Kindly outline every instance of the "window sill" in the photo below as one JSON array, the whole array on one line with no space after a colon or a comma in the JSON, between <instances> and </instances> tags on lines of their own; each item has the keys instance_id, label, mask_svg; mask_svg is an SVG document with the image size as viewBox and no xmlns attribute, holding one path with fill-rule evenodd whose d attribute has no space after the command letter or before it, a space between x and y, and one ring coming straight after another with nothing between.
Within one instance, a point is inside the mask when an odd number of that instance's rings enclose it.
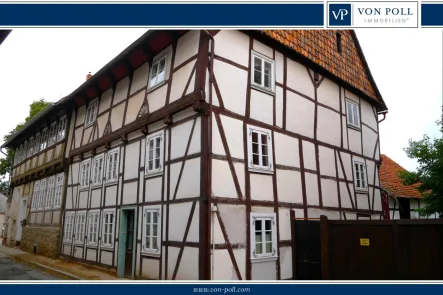
<instances>
[{"instance_id":1,"label":"window sill","mask_svg":"<svg viewBox=\"0 0 443 295\"><path fill-rule=\"evenodd\" d=\"M152 178L163 175L163 171L159 171L157 172L150 172L145 174L145 178Z\"/></svg>"},{"instance_id":2,"label":"window sill","mask_svg":"<svg viewBox=\"0 0 443 295\"><path fill-rule=\"evenodd\" d=\"M89 248L96 249L99 247L95 244L92 244L88 245L87 243L86 247Z\"/></svg>"},{"instance_id":3,"label":"window sill","mask_svg":"<svg viewBox=\"0 0 443 295\"><path fill-rule=\"evenodd\" d=\"M148 88L147 91L147 93L149 93L166 84L166 80L163 81L153 86Z\"/></svg>"},{"instance_id":4,"label":"window sill","mask_svg":"<svg viewBox=\"0 0 443 295\"><path fill-rule=\"evenodd\" d=\"M142 256L157 257L161 257L161 253L159 252L150 252L142 250L141 253Z\"/></svg>"},{"instance_id":5,"label":"window sill","mask_svg":"<svg viewBox=\"0 0 443 295\"><path fill-rule=\"evenodd\" d=\"M355 193L364 194L368 194L369 193L367 189L357 189L356 187L355 192Z\"/></svg>"},{"instance_id":6,"label":"window sill","mask_svg":"<svg viewBox=\"0 0 443 295\"><path fill-rule=\"evenodd\" d=\"M274 256L270 257L251 257L251 263L256 263L267 262L276 261L278 258L278 256Z\"/></svg>"},{"instance_id":7,"label":"window sill","mask_svg":"<svg viewBox=\"0 0 443 295\"><path fill-rule=\"evenodd\" d=\"M89 123L84 125L84 129L86 129L90 127L94 124L95 120Z\"/></svg>"},{"instance_id":8,"label":"window sill","mask_svg":"<svg viewBox=\"0 0 443 295\"><path fill-rule=\"evenodd\" d=\"M63 244L67 245L65 244L72 244L72 241L65 240L64 239Z\"/></svg>"},{"instance_id":9,"label":"window sill","mask_svg":"<svg viewBox=\"0 0 443 295\"><path fill-rule=\"evenodd\" d=\"M79 192L89 190L89 186L85 187L81 187L79 188Z\"/></svg>"},{"instance_id":10,"label":"window sill","mask_svg":"<svg viewBox=\"0 0 443 295\"><path fill-rule=\"evenodd\" d=\"M100 188L102 187L102 183L99 183L91 185L91 189L95 189Z\"/></svg>"},{"instance_id":11,"label":"window sill","mask_svg":"<svg viewBox=\"0 0 443 295\"><path fill-rule=\"evenodd\" d=\"M110 250L114 250L114 245L102 245L101 244L100 249L105 249L106 251L106 249Z\"/></svg>"},{"instance_id":12,"label":"window sill","mask_svg":"<svg viewBox=\"0 0 443 295\"><path fill-rule=\"evenodd\" d=\"M359 126L355 126L348 123L347 122L347 127L354 130L359 131L361 131L361 128Z\"/></svg>"},{"instance_id":13,"label":"window sill","mask_svg":"<svg viewBox=\"0 0 443 295\"><path fill-rule=\"evenodd\" d=\"M248 168L249 172L264 174L274 174L274 170L268 169L270 170L264 169L263 169L252 167L250 167Z\"/></svg>"},{"instance_id":14,"label":"window sill","mask_svg":"<svg viewBox=\"0 0 443 295\"><path fill-rule=\"evenodd\" d=\"M275 95L275 91L268 89L265 88L252 83L250 85L252 89L262 92L269 95L273 96Z\"/></svg>"},{"instance_id":15,"label":"window sill","mask_svg":"<svg viewBox=\"0 0 443 295\"><path fill-rule=\"evenodd\" d=\"M118 184L118 180L119 179L105 182L105 186L109 186Z\"/></svg>"}]
</instances>

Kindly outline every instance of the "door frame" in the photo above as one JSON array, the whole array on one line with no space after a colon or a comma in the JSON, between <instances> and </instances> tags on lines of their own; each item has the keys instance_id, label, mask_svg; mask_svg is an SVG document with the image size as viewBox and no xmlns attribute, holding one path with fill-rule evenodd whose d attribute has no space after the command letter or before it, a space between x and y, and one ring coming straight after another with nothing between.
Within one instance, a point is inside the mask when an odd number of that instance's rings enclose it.
<instances>
[{"instance_id":1,"label":"door frame","mask_svg":"<svg viewBox=\"0 0 443 295\"><path fill-rule=\"evenodd\" d=\"M16 227L15 240L16 241L21 241L22 235L22 226L21 222L22 220L22 216L23 214L23 219L26 219L27 217L28 199L27 195L26 197L22 197L20 201L20 209L18 217L18 222L16 223L17 229ZM23 207L24 201L26 201L26 205L24 209ZM18 234L20 231L20 239L18 240Z\"/></svg>"},{"instance_id":2,"label":"door frame","mask_svg":"<svg viewBox=\"0 0 443 295\"><path fill-rule=\"evenodd\" d=\"M126 241L126 235L127 217L124 211L133 211L134 213L133 234L134 232L133 239L133 249L136 249L137 234L138 216L138 206L123 206L120 211L119 222L119 237L118 244L117 277L124 277L125 273L125 269ZM135 275L135 271L136 251L133 251L132 256L132 262L131 279L134 279Z\"/></svg>"}]
</instances>

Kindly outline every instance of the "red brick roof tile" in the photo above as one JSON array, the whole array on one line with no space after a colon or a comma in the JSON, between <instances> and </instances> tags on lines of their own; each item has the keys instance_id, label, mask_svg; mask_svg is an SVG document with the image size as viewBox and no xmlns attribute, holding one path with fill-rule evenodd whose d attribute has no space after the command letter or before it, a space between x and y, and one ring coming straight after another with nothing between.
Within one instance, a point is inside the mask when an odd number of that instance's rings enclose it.
<instances>
[{"instance_id":1,"label":"red brick roof tile","mask_svg":"<svg viewBox=\"0 0 443 295\"><path fill-rule=\"evenodd\" d=\"M381 104L383 110L387 110L386 106L373 80L357 39L355 33L350 30L264 30L263 32L269 37L281 43L305 57L323 68L338 78L354 87L363 93L369 98ZM337 33L341 34L342 53L341 54L336 50L337 43L336 39Z\"/></svg>"},{"instance_id":2,"label":"red brick roof tile","mask_svg":"<svg viewBox=\"0 0 443 295\"><path fill-rule=\"evenodd\" d=\"M417 185L411 186L404 185L398 175L402 171L407 171L405 169L388 157L383 154L381 156L380 181L382 188L386 190L392 197L401 197L420 198L424 198L415 186Z\"/></svg>"}]
</instances>

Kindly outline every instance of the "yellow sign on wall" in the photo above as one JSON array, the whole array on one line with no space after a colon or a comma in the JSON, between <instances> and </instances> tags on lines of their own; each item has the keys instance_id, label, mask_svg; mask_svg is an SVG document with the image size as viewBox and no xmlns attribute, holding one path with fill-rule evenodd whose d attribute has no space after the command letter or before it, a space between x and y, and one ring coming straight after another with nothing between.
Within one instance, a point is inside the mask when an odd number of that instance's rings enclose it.
<instances>
[{"instance_id":1,"label":"yellow sign on wall","mask_svg":"<svg viewBox=\"0 0 443 295\"><path fill-rule=\"evenodd\" d=\"M370 246L370 240L366 238L360 238L360 245L363 246Z\"/></svg>"}]
</instances>

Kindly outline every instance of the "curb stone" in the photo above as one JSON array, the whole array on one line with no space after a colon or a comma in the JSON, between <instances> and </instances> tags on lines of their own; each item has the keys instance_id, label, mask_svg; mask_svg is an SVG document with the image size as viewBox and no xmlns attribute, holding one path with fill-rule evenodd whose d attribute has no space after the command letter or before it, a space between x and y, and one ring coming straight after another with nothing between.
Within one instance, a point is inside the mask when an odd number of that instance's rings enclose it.
<instances>
[{"instance_id":1,"label":"curb stone","mask_svg":"<svg viewBox=\"0 0 443 295\"><path fill-rule=\"evenodd\" d=\"M84 279L74 275L57 269L49 266L44 265L40 263L24 260L17 256L10 256L14 259L22 263L34 266L44 270L48 272L53 273L61 277L70 279L71 280L84 280Z\"/></svg>"}]
</instances>

